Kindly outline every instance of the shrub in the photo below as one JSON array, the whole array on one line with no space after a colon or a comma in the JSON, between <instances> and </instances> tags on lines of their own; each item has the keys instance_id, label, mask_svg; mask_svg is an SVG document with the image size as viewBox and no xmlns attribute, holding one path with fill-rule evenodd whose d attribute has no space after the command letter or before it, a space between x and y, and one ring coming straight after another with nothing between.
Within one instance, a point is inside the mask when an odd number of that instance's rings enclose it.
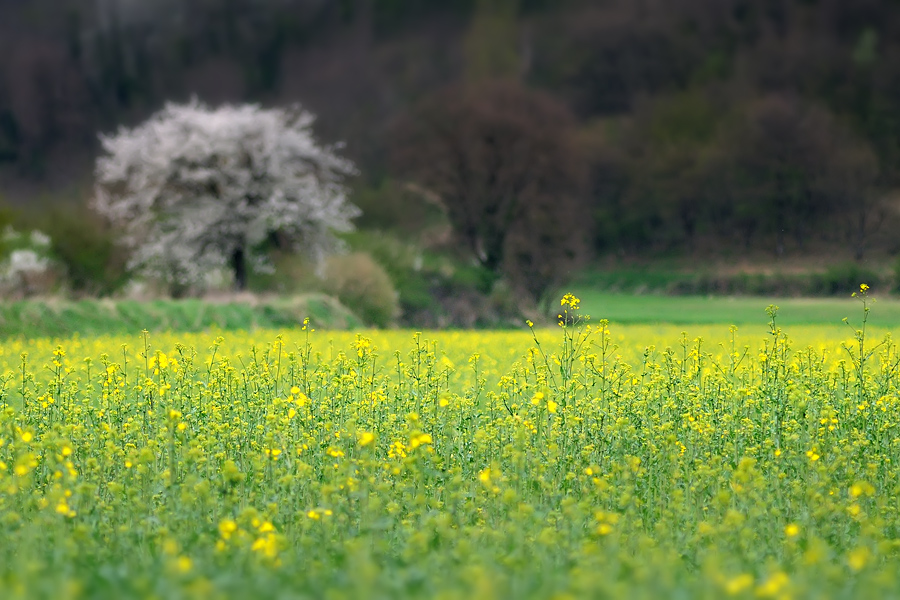
<instances>
[{"instance_id":1,"label":"shrub","mask_svg":"<svg viewBox=\"0 0 900 600\"><path fill-rule=\"evenodd\" d=\"M352 310L367 323L380 327L390 326L400 314L398 295L386 270L367 253L356 252L348 255L330 257L326 263L324 287L326 291L338 297L342 303Z\"/></svg>"},{"instance_id":2,"label":"shrub","mask_svg":"<svg viewBox=\"0 0 900 600\"><path fill-rule=\"evenodd\" d=\"M865 282L874 287L879 287L881 279L877 273L852 262L848 262L830 267L823 273L814 276L812 287L814 293L830 295L844 295L857 288L860 282Z\"/></svg>"},{"instance_id":3,"label":"shrub","mask_svg":"<svg viewBox=\"0 0 900 600\"><path fill-rule=\"evenodd\" d=\"M78 205L69 207L57 207L45 213L39 224L49 235L52 241L51 252L65 270L69 286L73 292L89 295L109 295L121 289L128 280L124 256L120 248L116 246L113 233L98 217L84 207Z\"/></svg>"},{"instance_id":4,"label":"shrub","mask_svg":"<svg viewBox=\"0 0 900 600\"><path fill-rule=\"evenodd\" d=\"M4 250L7 254L0 265L0 289L5 296L15 296L28 297L49 292L59 285L60 275L58 267L50 256L51 239L41 231L35 229L28 234L18 232L8 225L3 233L2 240Z\"/></svg>"},{"instance_id":5,"label":"shrub","mask_svg":"<svg viewBox=\"0 0 900 600\"><path fill-rule=\"evenodd\" d=\"M433 265L431 260L426 261L424 250L416 244L404 241L391 233L359 231L344 237L352 249L370 255L378 264L383 266L398 293L400 303L405 315L409 312L434 308L436 304L430 289L430 275L447 265ZM445 267L444 271L451 271Z\"/></svg>"}]
</instances>

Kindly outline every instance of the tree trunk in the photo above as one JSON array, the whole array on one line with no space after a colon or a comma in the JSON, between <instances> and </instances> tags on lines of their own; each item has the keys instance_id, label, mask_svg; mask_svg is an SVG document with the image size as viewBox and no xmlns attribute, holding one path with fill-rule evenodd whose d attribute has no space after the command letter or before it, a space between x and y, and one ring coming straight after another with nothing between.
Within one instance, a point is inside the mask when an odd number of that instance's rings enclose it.
<instances>
[{"instance_id":1,"label":"tree trunk","mask_svg":"<svg viewBox=\"0 0 900 600\"><path fill-rule=\"evenodd\" d=\"M235 286L238 291L244 291L247 287L247 268L245 251L242 247L238 247L233 253L231 259L231 265L234 273L235 281Z\"/></svg>"}]
</instances>

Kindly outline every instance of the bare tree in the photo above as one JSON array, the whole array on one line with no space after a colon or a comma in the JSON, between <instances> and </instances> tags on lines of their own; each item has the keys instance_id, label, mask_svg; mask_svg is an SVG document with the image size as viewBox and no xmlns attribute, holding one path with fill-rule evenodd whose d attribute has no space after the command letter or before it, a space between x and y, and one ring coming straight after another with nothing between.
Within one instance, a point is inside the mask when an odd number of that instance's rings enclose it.
<instances>
[{"instance_id":1,"label":"bare tree","mask_svg":"<svg viewBox=\"0 0 900 600\"><path fill-rule=\"evenodd\" d=\"M515 267L508 261L511 240L515 237L536 247L549 242L544 237L551 236L553 243L580 242L580 230L587 217L578 211L582 202L583 166L573 138L573 119L565 107L547 95L509 81L476 86L449 88L425 101L400 129L395 157L399 167L442 197L452 225L460 240L483 267L498 275L505 270L516 279ZM538 297L550 282L529 284L530 291ZM515 253L519 258L528 249L520 247ZM553 219L539 218L542 213L554 215Z\"/></svg>"}]
</instances>

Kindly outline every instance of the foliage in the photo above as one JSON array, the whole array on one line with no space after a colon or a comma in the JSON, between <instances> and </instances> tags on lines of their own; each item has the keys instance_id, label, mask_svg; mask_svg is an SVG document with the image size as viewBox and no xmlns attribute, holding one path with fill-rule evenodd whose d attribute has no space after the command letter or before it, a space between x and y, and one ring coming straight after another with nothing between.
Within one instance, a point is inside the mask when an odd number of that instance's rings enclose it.
<instances>
[{"instance_id":1,"label":"foliage","mask_svg":"<svg viewBox=\"0 0 900 600\"><path fill-rule=\"evenodd\" d=\"M257 106L225 106L212 111L196 101L185 105L171 104L135 129L122 129L114 136L102 138L105 155L98 160L96 210L124 230L123 241L133 252L129 266L161 277L175 286L188 286L216 267L231 267L240 290L246 288L248 264L259 269L266 260L259 247L272 240L296 247L318 262L336 247L335 231L348 231L358 210L347 201L342 179L355 171L350 163L337 155L333 149L319 146L311 134L312 115L300 109L262 109Z\"/></svg>"},{"instance_id":2,"label":"foliage","mask_svg":"<svg viewBox=\"0 0 900 600\"><path fill-rule=\"evenodd\" d=\"M745 252L764 246L769 256L783 257L791 247L812 254L811 243L848 248L856 260L862 260L875 234L888 217L878 162L870 145L833 113L794 94L777 91L749 100L720 91L691 90L661 95L639 104L634 118L611 135L607 130L592 128L583 134L593 166L595 218L600 222L595 245L601 250L615 249L646 254L648 249L696 252L701 239L709 246Z\"/></svg>"},{"instance_id":3,"label":"foliage","mask_svg":"<svg viewBox=\"0 0 900 600\"><path fill-rule=\"evenodd\" d=\"M222 336L215 334L32 340L4 344L0 367L5 374L0 419L0 517L6 528L0 540L0 590L5 596L136 597L452 597L505 598L590 597L896 597L900 591L896 501L900 479L897 462L898 350L889 338L875 346L862 330L835 335L807 329L808 348L793 345L778 325L774 307L769 334L747 343L735 332L704 330L702 339L655 328L616 330L580 319L577 298L566 296L559 331L436 334L434 341L406 332L372 332L372 337L293 330Z\"/></svg>"},{"instance_id":4,"label":"foliage","mask_svg":"<svg viewBox=\"0 0 900 600\"><path fill-rule=\"evenodd\" d=\"M387 179L375 185L367 186L359 185L353 192L354 203L359 207L362 213L356 221L358 228L374 231L392 232L408 236L421 234L430 227L441 224L445 222L444 208L439 199L414 185L405 185L396 180Z\"/></svg>"},{"instance_id":5,"label":"foliage","mask_svg":"<svg viewBox=\"0 0 900 600\"><path fill-rule=\"evenodd\" d=\"M324 288L363 319L365 323L380 327L391 326L400 315L400 310L397 293L388 274L369 254L359 252L331 257L327 262L324 273Z\"/></svg>"},{"instance_id":6,"label":"foliage","mask_svg":"<svg viewBox=\"0 0 900 600\"><path fill-rule=\"evenodd\" d=\"M33 222L49 235L51 242L49 251L65 272L68 288L76 294L108 295L117 291L127 282L126 258L117 246L114 232L94 213L82 205L75 204L49 207L33 213L28 220Z\"/></svg>"},{"instance_id":7,"label":"foliage","mask_svg":"<svg viewBox=\"0 0 900 600\"><path fill-rule=\"evenodd\" d=\"M478 264L473 264L468 254L438 242L436 238L446 237L443 232L422 232L422 239L429 243L415 243L385 232L360 231L344 237L353 250L368 253L387 272L398 294L402 315L400 322L402 326L429 329L451 327L507 328L520 326L523 319L521 312L521 297L496 279L496 275Z\"/></svg>"},{"instance_id":8,"label":"foliage","mask_svg":"<svg viewBox=\"0 0 900 600\"><path fill-rule=\"evenodd\" d=\"M475 8L468 30L463 40L463 47L466 60L466 78L471 82L517 78L524 71L518 47L517 16L519 0L475 0Z\"/></svg>"},{"instance_id":9,"label":"foliage","mask_svg":"<svg viewBox=\"0 0 900 600\"><path fill-rule=\"evenodd\" d=\"M448 258L435 261L435 257L416 244L404 241L398 237L384 232L361 230L344 237L348 244L354 251L367 253L385 270L397 291L401 308L405 317L407 312L434 307L435 301L429 288L435 273L453 271L453 267Z\"/></svg>"}]
</instances>

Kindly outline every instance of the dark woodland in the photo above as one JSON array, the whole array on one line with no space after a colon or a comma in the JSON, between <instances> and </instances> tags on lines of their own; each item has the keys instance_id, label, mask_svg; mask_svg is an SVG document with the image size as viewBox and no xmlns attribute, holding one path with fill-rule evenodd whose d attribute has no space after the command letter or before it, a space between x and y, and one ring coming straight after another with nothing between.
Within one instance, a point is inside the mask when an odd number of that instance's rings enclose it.
<instances>
[{"instance_id":1,"label":"dark woodland","mask_svg":"<svg viewBox=\"0 0 900 600\"><path fill-rule=\"evenodd\" d=\"M360 226L402 229L420 213L408 201L411 188L439 199L461 245L488 271L528 273L524 286L537 294L553 283L559 261L574 264L590 256L699 255L712 251L776 258L828 251L859 261L900 252L900 237L894 235L900 202L900 3L895 0L179 0L2 0L0 8L0 193L7 207L39 206L77 216L90 193L99 133L139 123L167 102L197 98L210 104L252 102L268 106L301 103L318 115L317 132L326 143L342 142L361 173L353 185L364 213Z\"/></svg>"}]
</instances>

